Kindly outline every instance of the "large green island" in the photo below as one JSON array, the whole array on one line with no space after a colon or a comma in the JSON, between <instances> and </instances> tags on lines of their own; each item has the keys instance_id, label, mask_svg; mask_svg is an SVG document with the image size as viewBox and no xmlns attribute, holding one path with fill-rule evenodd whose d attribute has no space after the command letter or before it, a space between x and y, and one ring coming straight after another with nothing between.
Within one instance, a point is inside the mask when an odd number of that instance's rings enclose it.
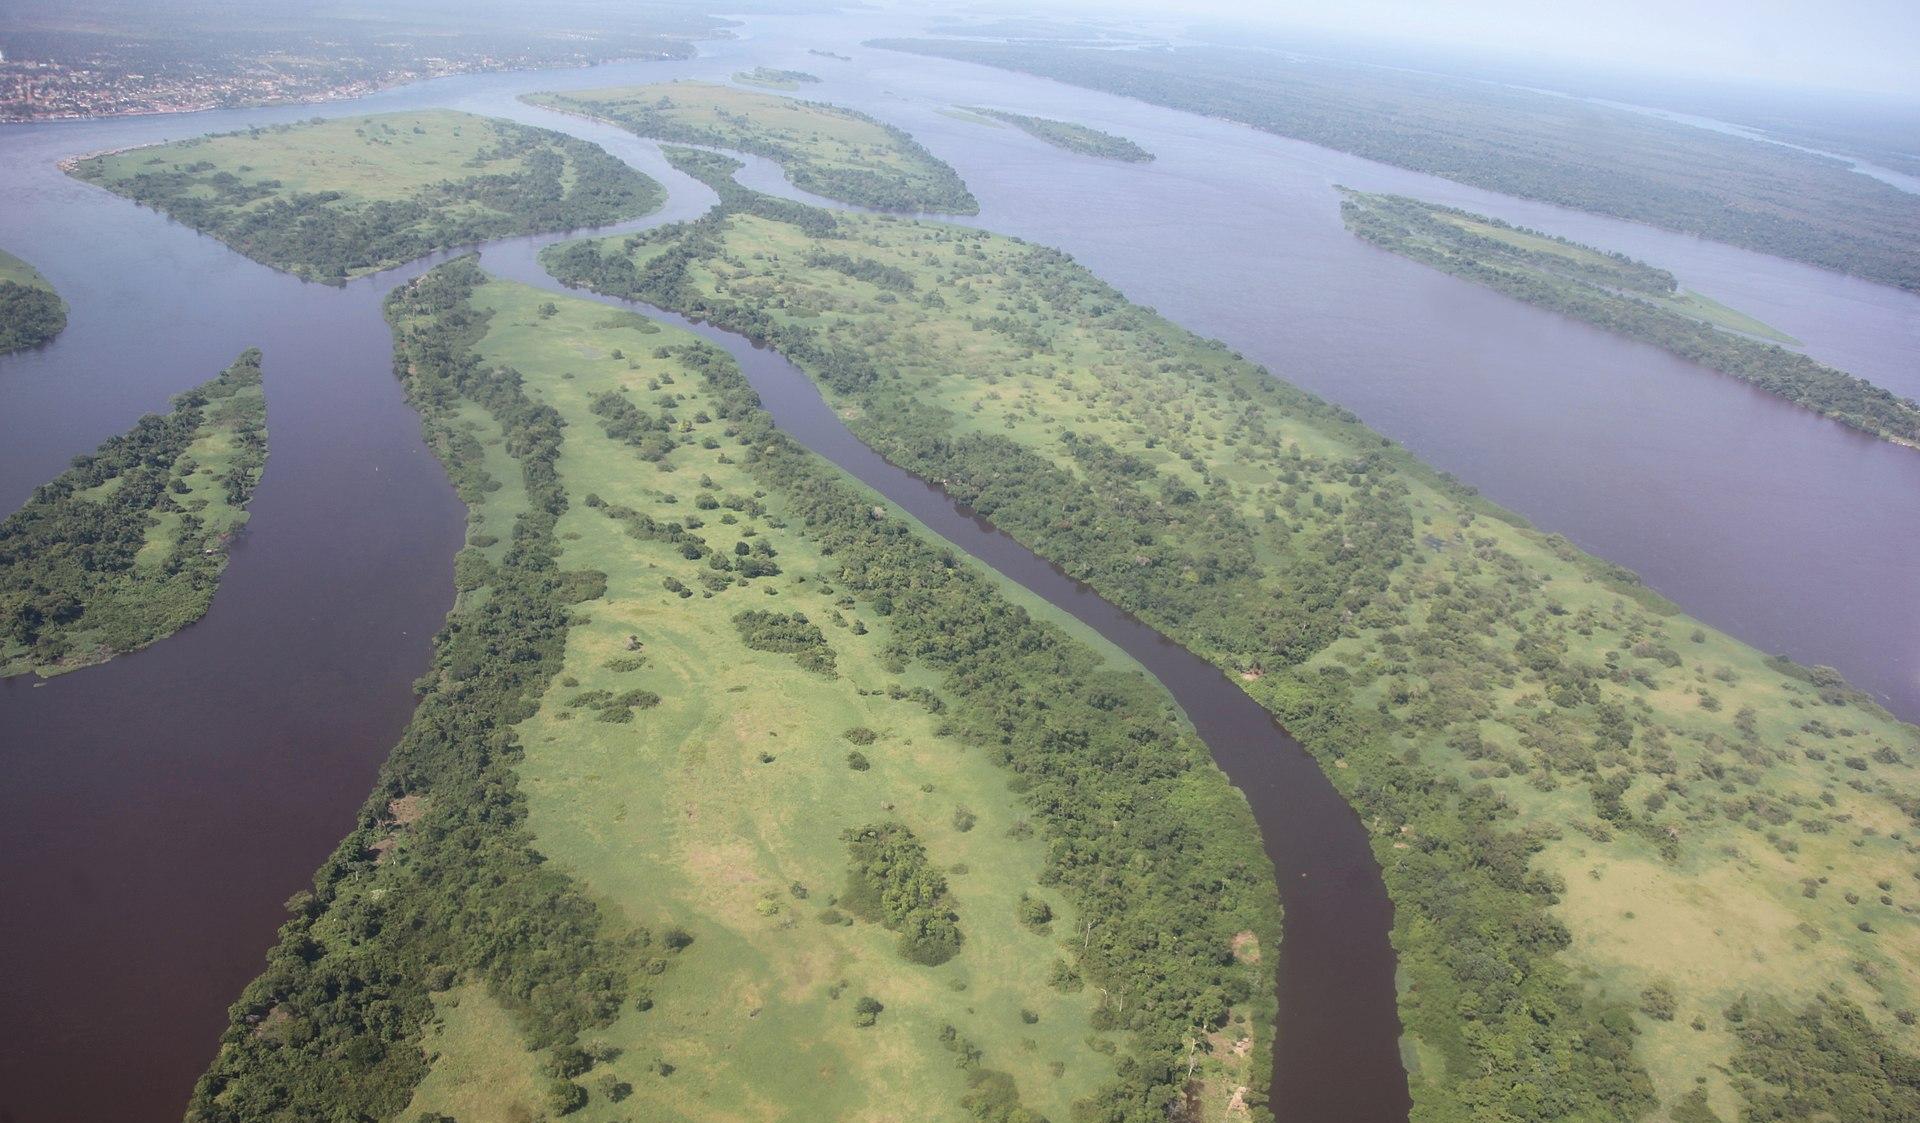
<instances>
[{"instance_id":1,"label":"large green island","mask_svg":"<svg viewBox=\"0 0 1920 1123\"><path fill-rule=\"evenodd\" d=\"M248 518L248 504L266 458L265 406L258 351L250 350L219 376L177 397L170 414L145 416L127 433L114 437L35 493L26 505L0 524L0 678L34 671L45 676L85 667L159 641L205 615L226 564L228 542Z\"/></svg>"},{"instance_id":2,"label":"large green island","mask_svg":"<svg viewBox=\"0 0 1920 1123\"><path fill-rule=\"evenodd\" d=\"M549 248L544 263L565 282L691 314L775 347L811 375L850 427L883 454L946 490L1105 595L1234 674L1313 751L1368 825L1392 896L1416 1120L1903 1118L1920 1111L1913 1081L1920 925L1913 876L1915 733L1829 671L1773 659L1689 618L1626 573L1482 500L1334 408L1141 308L1057 252L973 229L759 202L737 187L722 210L694 224ZM686 168L719 179L730 169L704 155Z\"/></svg>"},{"instance_id":3,"label":"large green island","mask_svg":"<svg viewBox=\"0 0 1920 1123\"><path fill-rule=\"evenodd\" d=\"M67 164L70 173L148 206L225 242L243 255L306 279L335 283L395 266L433 251L513 235L600 226L649 213L665 198L657 184L593 144L544 129L448 110L427 110L276 126L94 156Z\"/></svg>"},{"instance_id":4,"label":"large green island","mask_svg":"<svg viewBox=\"0 0 1920 1123\"><path fill-rule=\"evenodd\" d=\"M466 258L439 267L390 297L397 371L471 513L453 575L458 590L415 716L350 834L300 895L263 974L245 992L187 1116L197 1123L348 1118L504 1123L537 1118L899 1120L1157 1119L1183 1099L1217 1120L1264 1086L1272 1020L1276 890L1248 809L1153 681L1042 601L981 571L774 428L732 359L689 334L601 304L491 278Z\"/></svg>"},{"instance_id":5,"label":"large green island","mask_svg":"<svg viewBox=\"0 0 1920 1123\"><path fill-rule=\"evenodd\" d=\"M66 327L67 306L48 281L28 263L0 249L0 354L35 348L49 342Z\"/></svg>"},{"instance_id":6,"label":"large green island","mask_svg":"<svg viewBox=\"0 0 1920 1123\"><path fill-rule=\"evenodd\" d=\"M682 81L664 84L526 96L528 103L608 120L643 136L679 143L729 148L780 162L794 186L827 198L878 209L974 214L979 205L955 171L902 131L855 110L700 82Z\"/></svg>"},{"instance_id":7,"label":"large green island","mask_svg":"<svg viewBox=\"0 0 1920 1123\"><path fill-rule=\"evenodd\" d=\"M1899 444L1920 448L1920 404L1769 341L1792 341L1763 324L1698 294L1681 290L1672 274L1644 263L1463 211L1406 197L1345 190L1341 214L1349 230L1376 245L1520 299L1654 345L1747 382L1849 426Z\"/></svg>"}]
</instances>

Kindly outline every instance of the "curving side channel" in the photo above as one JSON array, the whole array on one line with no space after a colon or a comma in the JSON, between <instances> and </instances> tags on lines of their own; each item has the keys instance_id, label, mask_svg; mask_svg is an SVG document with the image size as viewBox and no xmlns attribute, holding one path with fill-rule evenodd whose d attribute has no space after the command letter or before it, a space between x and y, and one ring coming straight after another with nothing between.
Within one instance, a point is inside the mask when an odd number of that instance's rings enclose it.
<instances>
[{"instance_id":1,"label":"curving side channel","mask_svg":"<svg viewBox=\"0 0 1920 1123\"><path fill-rule=\"evenodd\" d=\"M529 245L508 244L483 251L482 266L497 276L630 309L692 331L732 354L781 429L895 503L957 548L1077 617L1139 662L1170 691L1221 768L1248 798L1276 873L1285 914L1277 977L1279 1012L1271 1101L1278 1118L1381 1123L1407 1120L1411 1102L1399 1048L1391 906L1363 824L1302 746L1224 673L1078 582L928 482L883 458L848 430L808 376L779 354L729 332L647 305L566 288L544 272Z\"/></svg>"}]
</instances>

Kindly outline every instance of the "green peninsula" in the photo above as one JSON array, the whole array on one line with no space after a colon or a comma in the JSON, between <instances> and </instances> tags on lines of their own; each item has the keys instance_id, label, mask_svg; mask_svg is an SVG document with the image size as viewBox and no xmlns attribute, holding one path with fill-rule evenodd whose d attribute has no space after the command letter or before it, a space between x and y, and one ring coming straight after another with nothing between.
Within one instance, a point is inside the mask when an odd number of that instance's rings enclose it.
<instances>
[{"instance_id":1,"label":"green peninsula","mask_svg":"<svg viewBox=\"0 0 1920 1123\"><path fill-rule=\"evenodd\" d=\"M65 304L48 281L27 262L0 249L0 355L41 346L50 341L65 328L67 311Z\"/></svg>"},{"instance_id":2,"label":"green peninsula","mask_svg":"<svg viewBox=\"0 0 1920 1123\"><path fill-rule=\"evenodd\" d=\"M349 836L300 896L261 977L248 987L187 1115L196 1123L290 1119L697 1119L918 1120L1159 1119L1184 1096L1220 1120L1236 1089L1263 1088L1271 1029L1276 890L1249 811L1157 685L1117 652L1078 641L1058 610L983 572L775 429L732 359L687 332L600 304L489 278L465 258L438 268L389 298L398 370L471 514L468 543L455 560L456 604L438 641L419 708Z\"/></svg>"},{"instance_id":3,"label":"green peninsula","mask_svg":"<svg viewBox=\"0 0 1920 1123\"><path fill-rule=\"evenodd\" d=\"M266 429L259 352L251 349L217 377L175 398L171 413L142 417L131 430L106 442L56 479L38 488L25 506L0 524L0 677L35 671L44 676L88 666L161 640L205 615L226 564L226 545L248 516L246 508L266 460Z\"/></svg>"},{"instance_id":4,"label":"green peninsula","mask_svg":"<svg viewBox=\"0 0 1920 1123\"><path fill-rule=\"evenodd\" d=\"M1151 162L1154 158L1153 154L1129 139L1079 124L981 107L965 107L966 112L1010 124L1055 147L1084 155L1130 162Z\"/></svg>"},{"instance_id":5,"label":"green peninsula","mask_svg":"<svg viewBox=\"0 0 1920 1123\"><path fill-rule=\"evenodd\" d=\"M1687 617L1625 572L1487 502L1331 406L1127 300L1060 252L974 229L740 201L693 224L549 248L547 268L567 282L689 313L772 346L802 367L861 438L1230 673L1310 748L1368 825L1396 908L1394 936L1416 1119L1907 1117L1920 1111L1914 1084L1920 921L1913 843L1920 736L1828 670L1773 659Z\"/></svg>"},{"instance_id":6,"label":"green peninsula","mask_svg":"<svg viewBox=\"0 0 1920 1123\"><path fill-rule=\"evenodd\" d=\"M391 267L441 249L508 236L605 225L654 211L665 198L660 186L596 146L552 131L445 109L275 126L86 158L70 165L71 174L156 209L256 260L310 280L335 283Z\"/></svg>"},{"instance_id":7,"label":"green peninsula","mask_svg":"<svg viewBox=\"0 0 1920 1123\"><path fill-rule=\"evenodd\" d=\"M525 97L530 103L605 119L640 135L672 142L733 149L777 161L795 186L821 196L876 209L976 214L979 206L956 172L904 132L851 109L692 81Z\"/></svg>"},{"instance_id":8,"label":"green peninsula","mask_svg":"<svg viewBox=\"0 0 1920 1123\"><path fill-rule=\"evenodd\" d=\"M1671 273L1634 260L1510 225L1499 220L1411 198L1347 190L1341 214L1349 230L1373 244L1517 298L1654 345L1747 382L1849 426L1899 444L1920 447L1920 406L1859 378L1764 340L1793 341L1771 328L1707 298L1681 290Z\"/></svg>"}]
</instances>

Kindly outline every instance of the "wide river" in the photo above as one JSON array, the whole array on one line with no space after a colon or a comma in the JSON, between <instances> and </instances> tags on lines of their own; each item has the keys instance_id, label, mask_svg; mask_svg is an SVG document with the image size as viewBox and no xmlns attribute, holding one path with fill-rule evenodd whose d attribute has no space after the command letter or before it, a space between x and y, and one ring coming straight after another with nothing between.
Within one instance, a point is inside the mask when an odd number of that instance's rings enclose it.
<instances>
[{"instance_id":1,"label":"wide river","mask_svg":"<svg viewBox=\"0 0 1920 1123\"><path fill-rule=\"evenodd\" d=\"M1767 649L1838 667L1908 719L1920 716L1920 454L1862 437L1729 379L1374 250L1340 228L1334 184L1417 194L1640 256L1804 341L1809 353L1904 393L1920 396L1920 298L1806 267L1643 227L1490 194L1226 124L1022 76L863 49L860 40L913 27L815 17L753 20L740 40L706 43L700 60L438 80L337 104L10 128L0 131L0 245L39 265L71 304L71 327L46 351L0 359L0 511L10 511L68 461L256 345L265 349L272 457L224 584L207 619L146 652L48 682L0 682L0 895L10 922L0 930L0 1121L173 1119L214 1048L227 1005L257 969L290 896L342 835L412 707L411 686L448 604L463 514L393 380L380 299L423 263L337 288L300 283L57 171L57 159L83 152L323 115L446 106L549 124L600 142L670 185L665 221L699 213L711 195L665 168L652 144L516 104L518 92L791 67L824 77L808 95L858 107L907 129L960 170L983 204L977 224L1066 249L1124 292L1336 402L1540 524L1633 569L1697 616ZM853 443L778 358L729 340L784 425L984 560L1096 625L1168 684L1256 808L1287 889L1290 942L1281 964L1286 1009L1322 1011L1354 996L1323 1042L1282 1040L1279 1087L1304 1118L1384 1119L1404 1109L1404 1085L1380 1070L1394 1031L1384 903L1353 816L1330 813L1325 782L1266 720L1232 707L1230 685ZM1144 167L1084 159L940 111L954 105L986 104L1082 121L1133 137L1160 157ZM1310 1069L1348 1063L1374 1086L1332 1112L1313 1090ZM530 241L489 248L487 267L538 282ZM757 163L742 178L764 185L778 174Z\"/></svg>"}]
</instances>

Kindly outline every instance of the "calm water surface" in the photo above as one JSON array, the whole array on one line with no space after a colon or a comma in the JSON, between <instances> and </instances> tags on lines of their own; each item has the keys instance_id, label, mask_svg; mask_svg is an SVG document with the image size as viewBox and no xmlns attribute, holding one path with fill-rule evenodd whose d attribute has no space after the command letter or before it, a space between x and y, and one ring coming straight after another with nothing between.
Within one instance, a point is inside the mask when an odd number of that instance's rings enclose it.
<instances>
[{"instance_id":1,"label":"calm water surface","mask_svg":"<svg viewBox=\"0 0 1920 1123\"><path fill-rule=\"evenodd\" d=\"M546 74L456 77L323 107L288 108L0 130L0 242L48 274L72 306L71 327L46 351L0 360L0 510L11 510L70 459L217 371L247 345L265 349L272 457L213 611L148 652L42 684L0 682L0 1121L175 1119L194 1078L211 1057L226 1006L258 968L281 912L348 825L412 706L410 686L449 602L462 513L391 376L384 292L422 265L335 289L300 283L56 171L63 155L312 116L446 105L552 125L606 144L673 187L673 200L658 221L698 213L711 196L662 168L656 149L614 131L515 105L520 91L700 76L761 64L806 69L826 79L811 96L851 104L908 129L958 167L983 203L979 224L1070 251L1130 295L1359 413L1376 427L1549 528L1639 572L1691 612L1769 650L1832 664L1906 716L1920 715L1920 455L1873 441L1666 354L1527 307L1374 249L1343 232L1332 185L1402 190L1643 257L1805 341L1816 356L1905 393L1920 393L1920 299L1870 284L1632 224L1466 189L1239 127L1029 78L858 47L859 40L897 30L874 20L755 20L746 39L711 45L709 58ZM1339 1047L1373 1051L1392 1008L1381 1009L1385 913L1356 822L1321 813L1323 781L1219 675L1145 632L920 485L824 432L805 437L973 553L1092 622L1153 669L1185 706L1264 819L1268 845L1283 869L1327 869L1291 887L1285 985L1289 1010L1324 1009L1342 990L1362 996ZM1011 129L988 128L939 115L950 104L989 104L1088 122L1138 139L1161 158L1140 168L1065 155ZM729 341L788 425L803 426L809 398L775 358ZM1387 1087L1333 1107L1298 1098L1299 1118L1386 1118L1404 1090ZM1330 907L1353 911L1348 954L1339 941L1317 949L1313 917ZM532 244L489 251L488 266L512 273ZM1336 975L1288 980L1287 962L1337 964ZM809 46L855 55L854 64L808 55ZM766 183L778 172L756 163L742 178Z\"/></svg>"}]
</instances>

